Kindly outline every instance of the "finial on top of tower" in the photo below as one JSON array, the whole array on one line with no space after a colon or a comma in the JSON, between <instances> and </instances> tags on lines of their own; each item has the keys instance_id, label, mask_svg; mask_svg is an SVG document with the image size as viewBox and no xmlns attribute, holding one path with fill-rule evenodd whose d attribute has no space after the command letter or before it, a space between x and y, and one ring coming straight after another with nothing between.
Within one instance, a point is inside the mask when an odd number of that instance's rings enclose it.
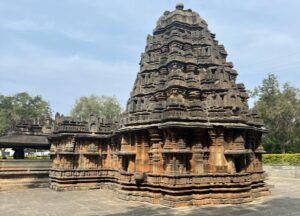
<instances>
[{"instance_id":1,"label":"finial on top of tower","mask_svg":"<svg viewBox=\"0 0 300 216\"><path fill-rule=\"evenodd\" d=\"M184 8L184 4L182 3L177 3L176 6L176 10L183 10Z\"/></svg>"}]
</instances>

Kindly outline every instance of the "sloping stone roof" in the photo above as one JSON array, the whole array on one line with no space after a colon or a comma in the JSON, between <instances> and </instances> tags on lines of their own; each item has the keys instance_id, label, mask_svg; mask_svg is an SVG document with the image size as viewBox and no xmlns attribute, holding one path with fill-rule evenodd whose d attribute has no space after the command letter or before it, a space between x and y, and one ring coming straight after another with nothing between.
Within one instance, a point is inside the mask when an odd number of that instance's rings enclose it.
<instances>
[{"instance_id":1,"label":"sloping stone roof","mask_svg":"<svg viewBox=\"0 0 300 216\"><path fill-rule=\"evenodd\" d=\"M43 136L33 135L13 134L9 134L11 135L8 135L0 137L0 147L3 148L21 147L28 148L42 148L46 149L50 148L50 144L48 140L47 135Z\"/></svg>"}]
</instances>

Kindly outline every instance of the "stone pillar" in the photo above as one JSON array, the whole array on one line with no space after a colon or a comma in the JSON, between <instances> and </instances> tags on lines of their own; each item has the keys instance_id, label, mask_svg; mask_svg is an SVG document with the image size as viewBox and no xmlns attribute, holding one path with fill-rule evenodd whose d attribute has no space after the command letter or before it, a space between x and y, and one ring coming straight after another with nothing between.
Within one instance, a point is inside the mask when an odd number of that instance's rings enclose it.
<instances>
[{"instance_id":1,"label":"stone pillar","mask_svg":"<svg viewBox=\"0 0 300 216\"><path fill-rule=\"evenodd\" d=\"M150 171L149 158L149 152L150 148L148 136L147 132L145 132L147 131L143 132L142 137L142 160L143 172L148 172Z\"/></svg>"},{"instance_id":2,"label":"stone pillar","mask_svg":"<svg viewBox=\"0 0 300 216\"><path fill-rule=\"evenodd\" d=\"M128 159L129 160L128 163L128 167L127 171L131 173L133 173L135 170L135 158L133 156L129 156Z\"/></svg>"},{"instance_id":3,"label":"stone pillar","mask_svg":"<svg viewBox=\"0 0 300 216\"><path fill-rule=\"evenodd\" d=\"M14 148L13 150L15 151L13 155L13 158L16 159L24 159L25 155L24 153L24 149L22 148Z\"/></svg>"},{"instance_id":4,"label":"stone pillar","mask_svg":"<svg viewBox=\"0 0 300 216\"><path fill-rule=\"evenodd\" d=\"M131 143L129 143L130 141L128 143L128 140L132 140L130 138L130 134L126 135L128 134L123 134L121 138L121 151L130 151L131 149Z\"/></svg>"},{"instance_id":5,"label":"stone pillar","mask_svg":"<svg viewBox=\"0 0 300 216\"><path fill-rule=\"evenodd\" d=\"M136 140L135 146L136 150L135 165L136 170L135 171L139 173L142 173L143 171L143 164L142 166L143 156L142 152L143 150L142 141L142 137L140 132L135 132L135 142Z\"/></svg>"},{"instance_id":6,"label":"stone pillar","mask_svg":"<svg viewBox=\"0 0 300 216\"><path fill-rule=\"evenodd\" d=\"M211 144L209 148L209 153L210 151L209 158L209 162L208 160L209 165L209 169L208 171L212 173L222 173L227 172L227 164L226 159L224 153L225 149L224 148L224 139L223 128L219 127L216 127L209 131L209 135L211 140Z\"/></svg>"},{"instance_id":7,"label":"stone pillar","mask_svg":"<svg viewBox=\"0 0 300 216\"><path fill-rule=\"evenodd\" d=\"M107 143L108 141L109 140L105 141L107 140L103 141L107 147L106 152L106 157L104 161L103 167L107 168L111 168L113 160L112 162L112 151L110 145Z\"/></svg>"},{"instance_id":8,"label":"stone pillar","mask_svg":"<svg viewBox=\"0 0 300 216\"><path fill-rule=\"evenodd\" d=\"M230 173L236 173L236 170L233 158L234 157L230 156L228 157L227 158L227 162L228 166L227 167L227 171Z\"/></svg>"},{"instance_id":9,"label":"stone pillar","mask_svg":"<svg viewBox=\"0 0 300 216\"><path fill-rule=\"evenodd\" d=\"M201 129L197 129L193 131L193 140L192 147L193 155L191 161L191 169L192 173L201 174L204 172L203 165L203 144L202 144L205 138L203 131Z\"/></svg>"},{"instance_id":10,"label":"stone pillar","mask_svg":"<svg viewBox=\"0 0 300 216\"><path fill-rule=\"evenodd\" d=\"M163 162L163 158L161 153L163 140L159 131L157 128L148 129L150 136L151 147L150 154L152 154L152 162L151 160L152 166L152 173L159 174L164 173Z\"/></svg>"},{"instance_id":11,"label":"stone pillar","mask_svg":"<svg viewBox=\"0 0 300 216\"><path fill-rule=\"evenodd\" d=\"M113 156L112 154L112 168L116 169L120 169L121 168L121 164L119 159L117 155L114 153L117 151L116 140L113 138L110 139L112 151ZM100 152L101 154L101 151Z\"/></svg>"}]
</instances>

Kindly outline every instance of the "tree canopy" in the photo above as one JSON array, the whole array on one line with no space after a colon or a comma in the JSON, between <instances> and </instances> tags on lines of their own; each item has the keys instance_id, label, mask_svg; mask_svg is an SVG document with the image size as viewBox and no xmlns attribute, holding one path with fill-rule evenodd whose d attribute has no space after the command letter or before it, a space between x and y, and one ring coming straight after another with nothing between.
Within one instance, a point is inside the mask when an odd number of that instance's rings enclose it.
<instances>
[{"instance_id":1,"label":"tree canopy","mask_svg":"<svg viewBox=\"0 0 300 216\"><path fill-rule=\"evenodd\" d=\"M51 115L51 111L49 103L43 100L42 96L32 96L25 92L21 92L11 96L0 95L0 136L6 133L13 123L23 119L28 119L41 118L46 117Z\"/></svg>"},{"instance_id":2,"label":"tree canopy","mask_svg":"<svg viewBox=\"0 0 300 216\"><path fill-rule=\"evenodd\" d=\"M120 114L121 110L121 107L118 101L115 97L105 96L89 95L91 96L85 96L81 97L75 101L75 103L71 111L71 116L84 119L88 118L91 113L93 113L102 118L112 118Z\"/></svg>"},{"instance_id":3,"label":"tree canopy","mask_svg":"<svg viewBox=\"0 0 300 216\"><path fill-rule=\"evenodd\" d=\"M293 87L288 83L280 84L277 77L273 74L269 74L267 78L263 80L262 85L255 88L251 95L254 97L259 99L255 101L254 107L259 113L264 121L266 126L269 131L263 140L263 144L267 152L274 153L296 152L300 152L300 89Z\"/></svg>"}]
</instances>

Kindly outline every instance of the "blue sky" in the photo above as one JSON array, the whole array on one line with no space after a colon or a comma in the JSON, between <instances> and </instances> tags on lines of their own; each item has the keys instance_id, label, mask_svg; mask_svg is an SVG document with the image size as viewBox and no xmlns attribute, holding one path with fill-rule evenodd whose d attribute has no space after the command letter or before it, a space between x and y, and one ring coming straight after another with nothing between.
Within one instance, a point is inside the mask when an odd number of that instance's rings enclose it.
<instances>
[{"instance_id":1,"label":"blue sky","mask_svg":"<svg viewBox=\"0 0 300 216\"><path fill-rule=\"evenodd\" d=\"M178 1L168 0L64 0L0 0L0 94L12 94L22 91L26 91L34 95L42 95L45 100L49 101L54 112L68 114L77 97L93 94L104 95L115 95L124 107L133 85L139 66L140 55L146 44L146 36L152 32L158 19L165 10L173 10ZM208 22L210 30L215 33L220 43L224 45L229 54L228 60L233 62L239 74L237 82L244 82L248 90L252 89L261 83L268 73L276 73L282 82L290 82L293 86L300 87L300 1L293 0L183 0L185 7L196 11Z\"/></svg>"}]
</instances>

